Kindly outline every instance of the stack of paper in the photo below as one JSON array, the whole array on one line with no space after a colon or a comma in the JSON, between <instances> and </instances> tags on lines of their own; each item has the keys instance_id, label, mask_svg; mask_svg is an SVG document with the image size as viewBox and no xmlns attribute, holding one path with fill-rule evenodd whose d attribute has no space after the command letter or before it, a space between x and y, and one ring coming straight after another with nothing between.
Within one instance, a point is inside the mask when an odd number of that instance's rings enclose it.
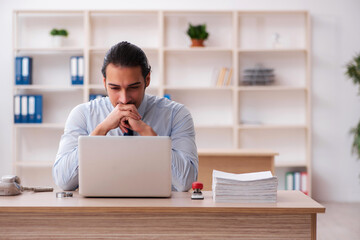
<instances>
[{"instance_id":1,"label":"stack of paper","mask_svg":"<svg viewBox=\"0 0 360 240\"><path fill-rule=\"evenodd\" d=\"M212 186L213 196L213 200L216 202L238 202L242 203L255 202L276 202L277 198L277 188L278 182L277 177L274 177L270 171L249 173L241 174L235 174L229 173L213 170L213 182Z\"/></svg>"}]
</instances>

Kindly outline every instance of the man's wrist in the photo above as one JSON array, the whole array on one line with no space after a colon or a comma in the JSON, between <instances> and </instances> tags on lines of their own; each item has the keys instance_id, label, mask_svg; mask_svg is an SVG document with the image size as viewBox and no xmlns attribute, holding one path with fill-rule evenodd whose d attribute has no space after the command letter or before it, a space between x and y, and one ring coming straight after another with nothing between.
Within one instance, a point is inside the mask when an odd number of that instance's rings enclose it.
<instances>
[{"instance_id":1,"label":"man's wrist","mask_svg":"<svg viewBox=\"0 0 360 240\"><path fill-rule=\"evenodd\" d=\"M149 125L145 125L143 128L143 130L138 132L141 136L157 136L157 134Z\"/></svg>"},{"instance_id":2,"label":"man's wrist","mask_svg":"<svg viewBox=\"0 0 360 240\"><path fill-rule=\"evenodd\" d=\"M91 136L105 136L107 134L109 130L108 130L102 126L101 122L94 130L90 135Z\"/></svg>"}]
</instances>

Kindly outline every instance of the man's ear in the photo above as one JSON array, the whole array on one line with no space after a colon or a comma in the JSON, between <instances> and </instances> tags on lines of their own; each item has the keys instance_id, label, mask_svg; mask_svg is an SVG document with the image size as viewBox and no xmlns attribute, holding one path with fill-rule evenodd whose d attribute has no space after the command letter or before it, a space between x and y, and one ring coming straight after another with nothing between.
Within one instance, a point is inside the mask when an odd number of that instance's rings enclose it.
<instances>
[{"instance_id":1,"label":"man's ear","mask_svg":"<svg viewBox=\"0 0 360 240\"><path fill-rule=\"evenodd\" d=\"M103 78L103 84L106 92L107 94L106 82L106 78Z\"/></svg>"},{"instance_id":2,"label":"man's ear","mask_svg":"<svg viewBox=\"0 0 360 240\"><path fill-rule=\"evenodd\" d=\"M145 88L149 86L150 82L150 78L151 80L150 76L150 72L149 72L145 79Z\"/></svg>"}]
</instances>

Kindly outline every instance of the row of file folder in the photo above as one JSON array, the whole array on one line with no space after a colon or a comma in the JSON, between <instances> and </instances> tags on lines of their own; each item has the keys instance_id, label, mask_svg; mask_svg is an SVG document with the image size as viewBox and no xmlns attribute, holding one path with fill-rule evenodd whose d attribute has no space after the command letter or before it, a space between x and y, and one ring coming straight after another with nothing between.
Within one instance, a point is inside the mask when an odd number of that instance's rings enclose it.
<instances>
[{"instance_id":1,"label":"row of file folder","mask_svg":"<svg viewBox=\"0 0 360 240\"><path fill-rule=\"evenodd\" d=\"M285 175L285 190L296 190L301 191L307 195L308 195L308 190L307 179L308 177L307 172L287 172Z\"/></svg>"},{"instance_id":2,"label":"row of file folder","mask_svg":"<svg viewBox=\"0 0 360 240\"><path fill-rule=\"evenodd\" d=\"M83 56L72 56L70 59L70 67L71 81L72 85L83 85L84 79L84 60Z\"/></svg>"},{"instance_id":3,"label":"row of file folder","mask_svg":"<svg viewBox=\"0 0 360 240\"><path fill-rule=\"evenodd\" d=\"M15 58L15 84L18 85L28 85L32 84L32 58L28 56L19 56ZM71 84L74 85L83 85L84 79L84 60L83 56L72 56L70 59L70 70Z\"/></svg>"},{"instance_id":4,"label":"row of file folder","mask_svg":"<svg viewBox=\"0 0 360 240\"><path fill-rule=\"evenodd\" d=\"M15 58L15 84L18 85L28 85L32 83L32 58L27 56L20 56Z\"/></svg>"},{"instance_id":5,"label":"row of file folder","mask_svg":"<svg viewBox=\"0 0 360 240\"><path fill-rule=\"evenodd\" d=\"M17 123L42 123L42 117L43 99L42 95L15 95L14 98L14 122Z\"/></svg>"}]
</instances>

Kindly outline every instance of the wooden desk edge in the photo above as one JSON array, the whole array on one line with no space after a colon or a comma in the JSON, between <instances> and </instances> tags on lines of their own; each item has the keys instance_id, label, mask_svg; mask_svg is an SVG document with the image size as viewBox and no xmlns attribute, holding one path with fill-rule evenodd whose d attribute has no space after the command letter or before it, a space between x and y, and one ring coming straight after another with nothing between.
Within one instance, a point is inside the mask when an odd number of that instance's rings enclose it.
<instances>
[{"instance_id":1,"label":"wooden desk edge","mask_svg":"<svg viewBox=\"0 0 360 240\"><path fill-rule=\"evenodd\" d=\"M0 207L0 213L50 213L48 212L57 213L136 213L140 212L145 213L210 213L220 213L253 214L310 214L325 213L325 207L313 208L267 208L247 208L225 207L201 207L203 208L195 207L125 207L96 207L98 206L90 207L79 207L77 206L73 207L53 206L49 207L45 206L35 206L31 207L28 206L24 207Z\"/></svg>"}]
</instances>

